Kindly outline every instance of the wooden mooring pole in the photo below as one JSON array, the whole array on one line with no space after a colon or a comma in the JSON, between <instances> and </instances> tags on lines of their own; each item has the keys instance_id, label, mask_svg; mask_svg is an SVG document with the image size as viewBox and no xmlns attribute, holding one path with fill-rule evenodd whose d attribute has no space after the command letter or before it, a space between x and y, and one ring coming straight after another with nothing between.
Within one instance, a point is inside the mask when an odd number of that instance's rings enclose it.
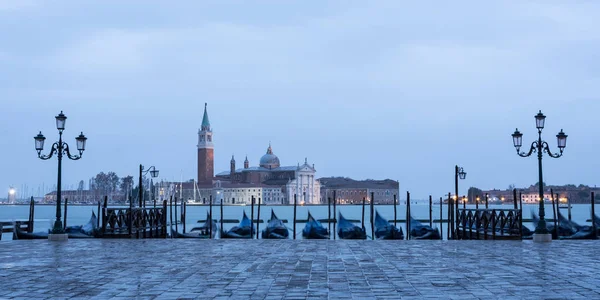
<instances>
[{"instance_id":1,"label":"wooden mooring pole","mask_svg":"<svg viewBox=\"0 0 600 300\"><path fill-rule=\"evenodd\" d=\"M100 224L101 216L102 218L100 211L101 213L101 203L99 200L97 203L97 227L100 228Z\"/></svg>"},{"instance_id":2,"label":"wooden mooring pole","mask_svg":"<svg viewBox=\"0 0 600 300\"><path fill-rule=\"evenodd\" d=\"M370 221L372 237L372 240L374 240L374 203L375 201L374 196L374 192L371 192L370 211Z\"/></svg>"},{"instance_id":3,"label":"wooden mooring pole","mask_svg":"<svg viewBox=\"0 0 600 300\"><path fill-rule=\"evenodd\" d=\"M336 239L336 235L337 217L337 213L336 209L337 197L336 190L334 190L333 195L333 223L333 237L335 241Z\"/></svg>"},{"instance_id":4,"label":"wooden mooring pole","mask_svg":"<svg viewBox=\"0 0 600 300\"><path fill-rule=\"evenodd\" d=\"M397 196L398 195L394 194L394 226L397 227Z\"/></svg>"},{"instance_id":5,"label":"wooden mooring pole","mask_svg":"<svg viewBox=\"0 0 600 300\"><path fill-rule=\"evenodd\" d=\"M442 240L443 238L443 203L443 197L440 197L439 207L440 206L439 214L440 212L439 216L440 234Z\"/></svg>"},{"instance_id":6,"label":"wooden mooring pole","mask_svg":"<svg viewBox=\"0 0 600 300\"><path fill-rule=\"evenodd\" d=\"M220 230L219 237L221 237L223 232L224 232L223 227L223 199L222 197L220 204Z\"/></svg>"},{"instance_id":7,"label":"wooden mooring pole","mask_svg":"<svg viewBox=\"0 0 600 300\"><path fill-rule=\"evenodd\" d=\"M595 192L591 192L591 216L592 226L593 232L597 234L597 230L595 216Z\"/></svg>"},{"instance_id":8,"label":"wooden mooring pole","mask_svg":"<svg viewBox=\"0 0 600 300\"><path fill-rule=\"evenodd\" d=\"M254 235L254 210L255 198L253 195L251 198L251 216L250 221L251 229L250 238L253 239Z\"/></svg>"},{"instance_id":9,"label":"wooden mooring pole","mask_svg":"<svg viewBox=\"0 0 600 300\"><path fill-rule=\"evenodd\" d=\"M411 217L410 192L407 191L407 215L406 219L407 233L407 240L410 240L411 238L410 231L411 233L410 219Z\"/></svg>"},{"instance_id":10,"label":"wooden mooring pole","mask_svg":"<svg viewBox=\"0 0 600 300\"><path fill-rule=\"evenodd\" d=\"M452 209L453 205L452 202L452 198L451 193L448 193L448 207L447 216L447 239L450 240L451 238L451 234L453 226L452 215Z\"/></svg>"},{"instance_id":11,"label":"wooden mooring pole","mask_svg":"<svg viewBox=\"0 0 600 300\"><path fill-rule=\"evenodd\" d=\"M169 229L172 230L173 222L173 207L172 209L173 203L173 196L170 196L169 205L169 210L170 220L169 225L170 223ZM173 237L173 235L170 231L169 234L170 235L172 239Z\"/></svg>"},{"instance_id":12,"label":"wooden mooring pole","mask_svg":"<svg viewBox=\"0 0 600 300\"><path fill-rule=\"evenodd\" d=\"M365 220L364 222L365 216L365 209L366 201L366 197L363 197L362 206L361 222L361 226L364 228L365 224Z\"/></svg>"},{"instance_id":13,"label":"wooden mooring pole","mask_svg":"<svg viewBox=\"0 0 600 300\"><path fill-rule=\"evenodd\" d=\"M64 227L65 231L67 227L67 212L68 202L68 198L65 198L64 205Z\"/></svg>"},{"instance_id":14,"label":"wooden mooring pole","mask_svg":"<svg viewBox=\"0 0 600 300\"><path fill-rule=\"evenodd\" d=\"M328 230L330 234L331 232L331 197L328 196L327 198L328 202L328 222L327 220L328 226Z\"/></svg>"},{"instance_id":15,"label":"wooden mooring pole","mask_svg":"<svg viewBox=\"0 0 600 300\"><path fill-rule=\"evenodd\" d=\"M489 195L487 192L485 195L485 208L488 209L489 209Z\"/></svg>"},{"instance_id":16,"label":"wooden mooring pole","mask_svg":"<svg viewBox=\"0 0 600 300\"><path fill-rule=\"evenodd\" d=\"M297 201L297 194L294 194L294 198L293 215L293 238L295 241L296 237L296 225Z\"/></svg>"},{"instance_id":17,"label":"wooden mooring pole","mask_svg":"<svg viewBox=\"0 0 600 300\"><path fill-rule=\"evenodd\" d=\"M551 190L551 202L553 209L553 213L554 213L553 217L554 229L554 233L557 239L558 239L558 228L557 224L558 214L558 206L556 205L555 204L554 194L552 188ZM542 200L543 202L543 199Z\"/></svg>"},{"instance_id":18,"label":"wooden mooring pole","mask_svg":"<svg viewBox=\"0 0 600 300\"><path fill-rule=\"evenodd\" d=\"M174 200L174 207L175 223L175 230L178 234L178 228L177 211L177 197L175 197Z\"/></svg>"},{"instance_id":19,"label":"wooden mooring pole","mask_svg":"<svg viewBox=\"0 0 600 300\"><path fill-rule=\"evenodd\" d=\"M433 210L432 195L429 195L429 219L430 227L434 228L433 227Z\"/></svg>"},{"instance_id":20,"label":"wooden mooring pole","mask_svg":"<svg viewBox=\"0 0 600 300\"><path fill-rule=\"evenodd\" d=\"M182 228L184 235L186 232L186 219L187 209L187 205L185 201L182 201L182 213L181 218L182 224Z\"/></svg>"},{"instance_id":21,"label":"wooden mooring pole","mask_svg":"<svg viewBox=\"0 0 600 300\"><path fill-rule=\"evenodd\" d=\"M261 203L261 197L259 197L258 200L257 217L257 226L256 239L259 239L260 225L260 221Z\"/></svg>"},{"instance_id":22,"label":"wooden mooring pole","mask_svg":"<svg viewBox=\"0 0 600 300\"><path fill-rule=\"evenodd\" d=\"M513 196L514 202L513 200L514 205L514 209L518 209L517 204L517 192L516 188L514 189L513 190Z\"/></svg>"},{"instance_id":23,"label":"wooden mooring pole","mask_svg":"<svg viewBox=\"0 0 600 300\"><path fill-rule=\"evenodd\" d=\"M35 202L33 197L32 195L30 202L30 212L29 217L28 232L31 233L33 232L34 228L34 223L35 217L34 219L35 211ZM2 234L0 231L0 235ZM0 238L1 240L1 236Z\"/></svg>"},{"instance_id":24,"label":"wooden mooring pole","mask_svg":"<svg viewBox=\"0 0 600 300\"><path fill-rule=\"evenodd\" d=\"M212 215L212 201L213 203L212 193L209 197L209 214L210 218L209 227L209 238L212 239L213 235L213 219L214 219ZM250 224L252 225L252 223ZM252 226L250 227L252 228Z\"/></svg>"}]
</instances>

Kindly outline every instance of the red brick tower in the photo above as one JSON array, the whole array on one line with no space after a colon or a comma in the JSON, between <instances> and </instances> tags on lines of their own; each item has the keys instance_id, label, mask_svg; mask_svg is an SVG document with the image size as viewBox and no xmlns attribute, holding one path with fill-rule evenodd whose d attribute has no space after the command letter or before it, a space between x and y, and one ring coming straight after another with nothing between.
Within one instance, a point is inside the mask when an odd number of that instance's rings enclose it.
<instances>
[{"instance_id":1,"label":"red brick tower","mask_svg":"<svg viewBox=\"0 0 600 300\"><path fill-rule=\"evenodd\" d=\"M207 105L205 102L205 108L201 128L198 133L199 142L198 143L198 184L211 184L214 176L214 146L212 140L212 131L211 129L207 111Z\"/></svg>"}]
</instances>

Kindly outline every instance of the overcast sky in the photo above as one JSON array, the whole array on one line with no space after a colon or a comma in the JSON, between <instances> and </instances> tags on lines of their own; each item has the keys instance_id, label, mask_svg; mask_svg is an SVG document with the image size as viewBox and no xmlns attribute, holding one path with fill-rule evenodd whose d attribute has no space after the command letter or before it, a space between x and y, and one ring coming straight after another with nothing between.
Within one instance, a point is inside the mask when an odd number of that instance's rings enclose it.
<instances>
[{"instance_id":1,"label":"overcast sky","mask_svg":"<svg viewBox=\"0 0 600 300\"><path fill-rule=\"evenodd\" d=\"M31 190L56 184L56 159L41 161L35 154L33 137L40 129L47 137L47 149L58 137L53 117L62 110L68 117L65 135L72 145L81 130L88 136L88 147L81 161L63 161L63 183L69 188L101 171L136 176L139 163L159 168L162 179L175 180L196 178L197 136L205 101L208 105L215 145L215 172L228 170L232 153L241 167L245 154L255 166L271 142L283 165L295 165L307 158L317 168L317 175L400 180L402 199L407 189L415 198L436 197L453 190L454 164L462 165L469 174L461 184L461 194L471 185L484 189L529 186L537 181L537 159L517 157L510 135L519 126L527 146L535 137L534 115L541 109L548 117L544 137L555 150L557 133L562 127L569 136L564 158L544 160L545 181L550 184L598 184L600 134L597 123L600 105L600 1L258 1L62 1L0 0L0 44L1 158L0 187L28 185Z\"/></svg>"}]
</instances>

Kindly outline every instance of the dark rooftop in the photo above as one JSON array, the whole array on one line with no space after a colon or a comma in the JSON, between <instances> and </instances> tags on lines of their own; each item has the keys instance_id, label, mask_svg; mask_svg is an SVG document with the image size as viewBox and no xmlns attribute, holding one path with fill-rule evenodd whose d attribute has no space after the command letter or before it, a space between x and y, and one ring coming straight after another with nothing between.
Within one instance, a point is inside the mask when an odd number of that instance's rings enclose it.
<instances>
[{"instance_id":1,"label":"dark rooftop","mask_svg":"<svg viewBox=\"0 0 600 300\"><path fill-rule=\"evenodd\" d=\"M319 179L320 183L326 187L324 188L358 188L381 189L399 189L399 182L394 180L389 179L381 180L374 180L370 179L364 180L355 180L350 178L340 177L327 177Z\"/></svg>"}]
</instances>

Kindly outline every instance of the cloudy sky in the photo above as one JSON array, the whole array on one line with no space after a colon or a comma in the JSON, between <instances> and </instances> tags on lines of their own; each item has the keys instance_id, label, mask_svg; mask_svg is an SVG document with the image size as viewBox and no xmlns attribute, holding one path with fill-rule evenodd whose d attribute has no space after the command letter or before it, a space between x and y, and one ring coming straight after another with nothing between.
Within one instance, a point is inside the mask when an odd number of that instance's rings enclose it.
<instances>
[{"instance_id":1,"label":"cloudy sky","mask_svg":"<svg viewBox=\"0 0 600 300\"><path fill-rule=\"evenodd\" d=\"M64 1L0 0L0 44L1 158L0 187L28 185L31 190L56 183L56 159L45 161L37 159L32 138L40 129L51 142L58 138L53 119L62 109L68 117L65 135L71 143L81 130L90 138L83 160L63 162L64 182L67 188L102 171L136 175L138 164L156 165L165 180L195 179L197 133L206 101L215 135L215 171L228 170L232 153L241 165L245 154L255 165L270 143L284 165L295 165L306 158L317 167L318 175L400 180L402 193L409 189L415 198L436 197L453 190L454 164L460 164L469 174L461 184L461 194L469 187L504 188L511 184L524 187L537 182L537 159L516 156L510 135L518 127L524 134L524 143L529 144L535 136L534 116L540 108L548 116L545 138L555 148L555 135L562 127L570 137L563 159L544 159L545 181L550 184L598 184L600 134L597 123L600 106L600 2L596 1L244 1Z\"/></svg>"}]
</instances>

